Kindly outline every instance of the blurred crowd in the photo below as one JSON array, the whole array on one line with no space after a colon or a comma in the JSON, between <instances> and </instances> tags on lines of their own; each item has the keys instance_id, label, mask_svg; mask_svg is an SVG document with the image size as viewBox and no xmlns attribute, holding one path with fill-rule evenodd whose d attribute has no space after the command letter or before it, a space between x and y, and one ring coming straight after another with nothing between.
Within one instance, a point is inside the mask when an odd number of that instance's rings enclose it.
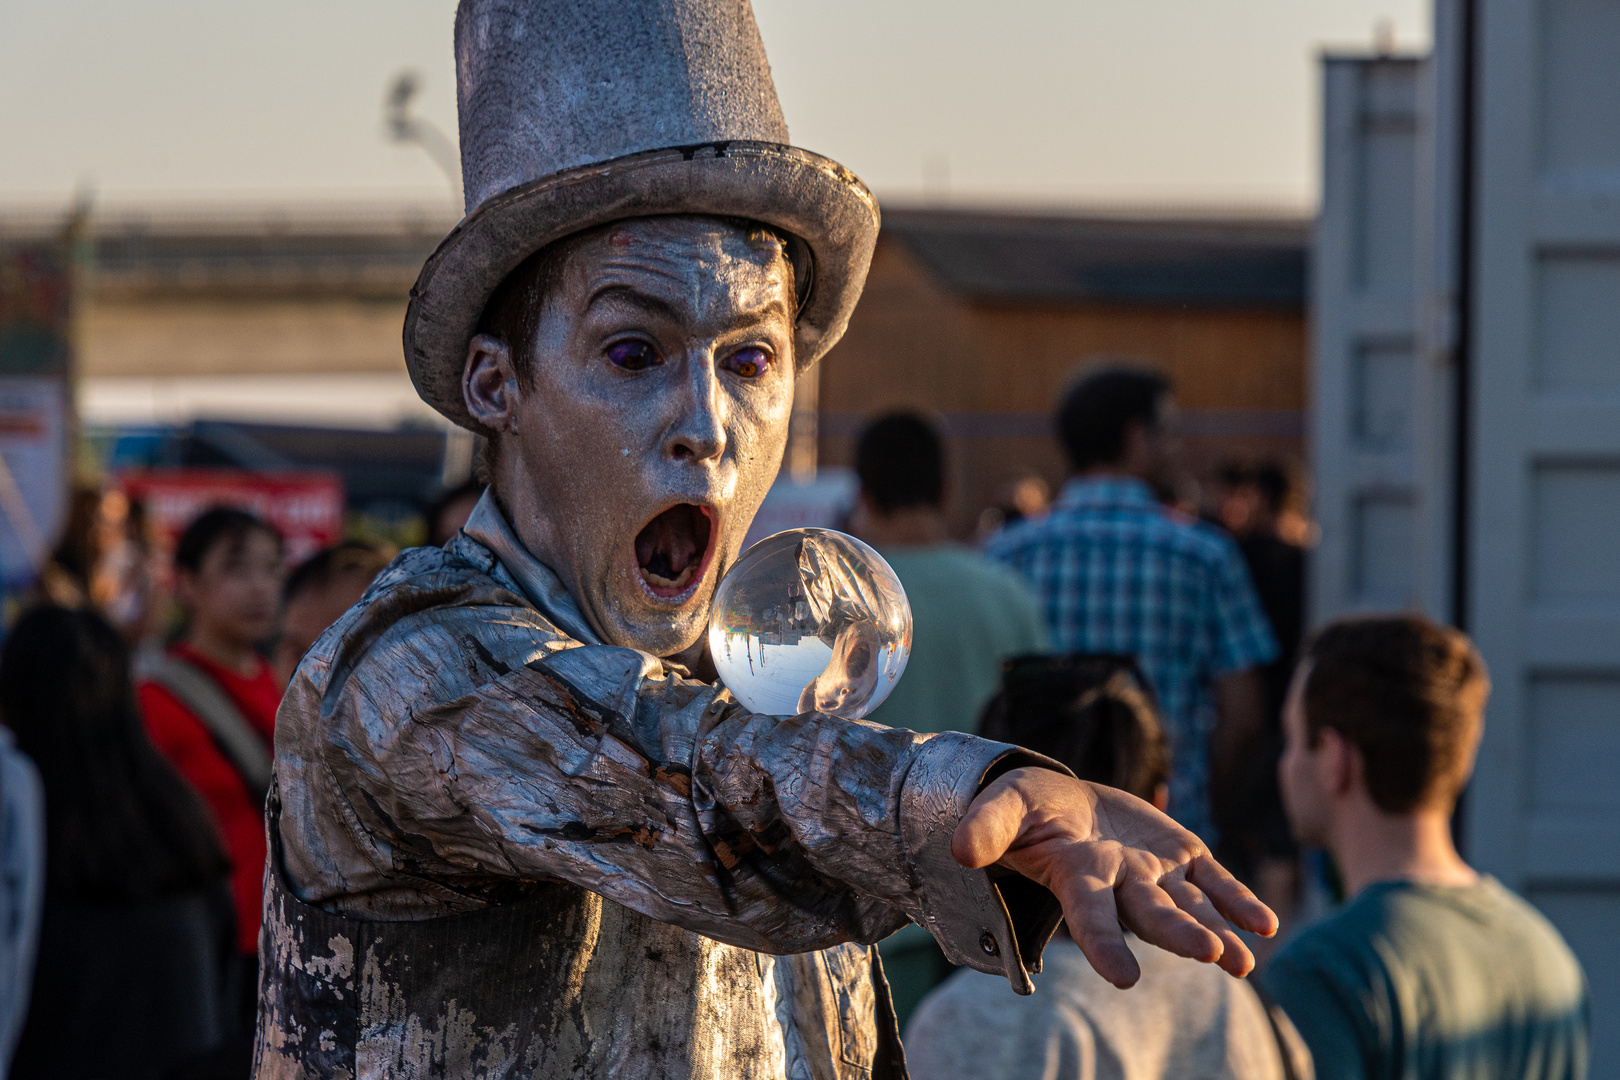
<instances>
[{"instance_id":1,"label":"blurred crowd","mask_svg":"<svg viewBox=\"0 0 1620 1080\"><path fill-rule=\"evenodd\" d=\"M267 844L262 811L271 773L275 714L298 662L321 634L358 600L396 553L381 544L348 539L290 566L278 531L245 509L218 505L192 520L169 551L149 530L144 506L121 491L86 489L74 493L64 533L32 594L24 598L0 654L0 985L0 1076L60 1078L238 1078L249 1075L257 988L261 891ZM473 483L446 493L427 513L430 536L440 543L460 528L482 489Z\"/></svg>"},{"instance_id":2,"label":"blurred crowd","mask_svg":"<svg viewBox=\"0 0 1620 1080\"><path fill-rule=\"evenodd\" d=\"M936 1078L1370 1077L1375 1075L1583 1077L1589 1040L1584 976L1555 930L1526 904L1466 865L1451 842L1450 817L1471 769L1489 686L1483 663L1462 633L1407 613L1336 622L1306 637L1303 594L1310 527L1294 476L1277 462L1222 465L1200 501L1186 499L1172 386L1156 373L1117 366L1086 373L1061 400L1056 421L1070 474L1055 496L1033 476L1011 482L970 545L948 535L949 469L944 442L928 417L900 412L874 420L857 443L858 499L847 526L882 552L902 580L914 614L909 673L871 719L924 732L964 730L1038 751L1082 778L1118 787L1172 815L1282 916L1280 943L1253 941L1261 978L1242 982L1193 960L1139 948L1140 982L1127 994L1104 982L1084 959L1086 933L1059 929L1032 999L1009 994L1003 980L951 968L927 931L911 926L881 945L914 1076ZM15 1077L245 1077L250 1063L266 832L263 819L278 704L304 653L359 599L396 553L371 542L346 540L290 567L276 529L241 508L217 506L195 518L168 551L149 534L144 508L115 489L76 494L65 534L0 651L0 1051ZM474 483L447 493L429 514L430 542L444 543L468 517L482 489ZM1310 895L1340 905L1328 918L1308 916Z\"/></svg>"},{"instance_id":3,"label":"blurred crowd","mask_svg":"<svg viewBox=\"0 0 1620 1080\"><path fill-rule=\"evenodd\" d=\"M1281 916L1277 938L1251 941L1259 976L1240 983L1210 966L1148 948L1135 949L1141 977L1129 992L1107 984L1084 959L1086 928L1059 928L1032 998L1007 994L1004 980L950 967L928 932L908 927L880 946L916 1080L1147 1080L1157 1078L1585 1077L1592 1039L1584 974L1558 932L1530 905L1466 864L1453 844L1452 819L1477 751L1490 682L1467 636L1412 613L1369 614L1305 633L1305 569L1312 533L1296 478L1279 462L1223 463L1198 491L1183 468L1173 387L1155 371L1112 365L1084 372L1060 399L1055 420L1069 475L1054 498L1033 476L1008 484L1001 503L980 515L976 549L949 539L946 445L926 417L898 412L872 422L856 446L861 495L848 524L890 561L913 605L914 637L908 675L871 719L920 731L962 730L1038 751L1086 779L1120 788L1170 813Z\"/></svg>"}]
</instances>

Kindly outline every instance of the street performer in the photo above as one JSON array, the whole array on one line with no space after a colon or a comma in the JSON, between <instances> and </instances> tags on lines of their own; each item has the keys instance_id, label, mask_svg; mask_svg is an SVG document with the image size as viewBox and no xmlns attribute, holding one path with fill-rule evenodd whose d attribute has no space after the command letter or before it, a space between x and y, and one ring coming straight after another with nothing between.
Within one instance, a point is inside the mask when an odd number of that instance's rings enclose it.
<instances>
[{"instance_id":1,"label":"street performer","mask_svg":"<svg viewBox=\"0 0 1620 1080\"><path fill-rule=\"evenodd\" d=\"M791 146L748 0L462 0L454 28L467 215L423 267L405 320L405 357L418 392L447 418L486 437L490 490L444 548L407 550L303 658L278 717L255 1073L260 1078L617 1077L812 1080L906 1075L874 943L911 921L931 930L951 960L1003 976L1022 994L1060 917L1098 971L1122 987L1139 974L1120 926L1149 943L1245 975L1253 960L1228 923L1266 935L1276 920L1184 830L1134 797L1083 782L1037 754L955 733L927 736L810 711L798 716L752 715L716 683L705 643L710 603L783 459L795 380L840 338L862 287L879 225L874 197L845 167Z\"/></svg>"}]
</instances>

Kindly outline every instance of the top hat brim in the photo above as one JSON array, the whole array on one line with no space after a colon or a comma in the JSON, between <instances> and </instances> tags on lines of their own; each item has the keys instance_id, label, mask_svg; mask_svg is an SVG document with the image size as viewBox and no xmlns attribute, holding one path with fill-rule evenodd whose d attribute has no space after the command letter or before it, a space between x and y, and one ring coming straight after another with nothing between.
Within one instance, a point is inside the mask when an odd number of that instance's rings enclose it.
<instances>
[{"instance_id":1,"label":"top hat brim","mask_svg":"<svg viewBox=\"0 0 1620 1080\"><path fill-rule=\"evenodd\" d=\"M485 430L466 410L461 383L469 345L490 296L513 269L546 245L583 230L624 219L673 214L706 214L751 219L778 228L805 242L814 261L812 287L799 312L795 335L796 368L803 372L841 337L864 284L880 223L875 197L855 175L835 162L798 148L774 143L734 141L650 151L560 172L507 190L486 200L450 233L425 264L412 291L403 331L406 363L419 396L453 422L481 433Z\"/></svg>"}]
</instances>

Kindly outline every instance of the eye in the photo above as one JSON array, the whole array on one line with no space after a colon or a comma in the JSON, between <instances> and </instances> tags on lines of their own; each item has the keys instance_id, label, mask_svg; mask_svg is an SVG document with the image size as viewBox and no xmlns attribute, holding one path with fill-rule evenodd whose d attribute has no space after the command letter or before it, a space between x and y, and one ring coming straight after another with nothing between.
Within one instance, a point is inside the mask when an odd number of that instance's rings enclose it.
<instances>
[{"instance_id":1,"label":"eye","mask_svg":"<svg viewBox=\"0 0 1620 1080\"><path fill-rule=\"evenodd\" d=\"M728 356L724 365L726 369L746 379L753 379L765 373L771 364L771 355L762 347L746 347Z\"/></svg>"},{"instance_id":2,"label":"eye","mask_svg":"<svg viewBox=\"0 0 1620 1080\"><path fill-rule=\"evenodd\" d=\"M636 340L627 340L609 346L606 354L609 361L617 367L629 371L641 371L664 362L652 345L644 341Z\"/></svg>"}]
</instances>

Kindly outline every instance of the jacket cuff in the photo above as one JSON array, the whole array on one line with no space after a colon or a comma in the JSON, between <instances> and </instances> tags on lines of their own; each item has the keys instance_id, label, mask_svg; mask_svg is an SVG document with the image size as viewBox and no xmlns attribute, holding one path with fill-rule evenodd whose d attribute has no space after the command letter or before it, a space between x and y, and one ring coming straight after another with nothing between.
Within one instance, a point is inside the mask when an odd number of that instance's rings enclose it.
<instances>
[{"instance_id":1,"label":"jacket cuff","mask_svg":"<svg viewBox=\"0 0 1620 1080\"><path fill-rule=\"evenodd\" d=\"M975 797L999 775L1020 767L1042 767L1072 775L1069 769L1051 759L1013 746L946 731L925 741L908 770L901 790L899 821L903 851L921 909L920 924L932 933L950 962L990 974L1005 974L1016 993L1027 995L1035 990L1028 974L1040 971L1040 956L1062 917L1060 904L1048 890L1025 877L996 866L972 871L956 861L949 848L954 830Z\"/></svg>"}]
</instances>

